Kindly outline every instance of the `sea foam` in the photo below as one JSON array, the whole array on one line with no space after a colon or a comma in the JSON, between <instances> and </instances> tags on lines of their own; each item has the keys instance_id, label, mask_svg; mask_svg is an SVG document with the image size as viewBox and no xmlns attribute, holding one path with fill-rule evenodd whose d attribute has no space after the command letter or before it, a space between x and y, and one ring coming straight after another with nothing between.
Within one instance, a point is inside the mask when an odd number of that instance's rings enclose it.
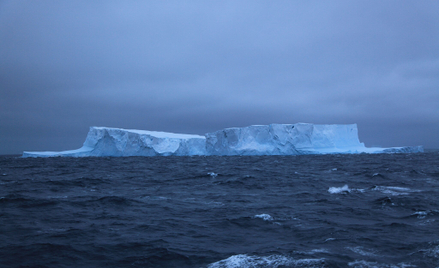
<instances>
[{"instance_id":1,"label":"sea foam","mask_svg":"<svg viewBox=\"0 0 439 268\"><path fill-rule=\"evenodd\" d=\"M238 254L240 255L235 255L228 258L211 264L206 267L211 268L250 268L269 267L276 268L281 266L296 267L323 267L324 263L324 259L303 259L297 260L290 257L281 255L257 256L251 256L244 254Z\"/></svg>"},{"instance_id":2,"label":"sea foam","mask_svg":"<svg viewBox=\"0 0 439 268\"><path fill-rule=\"evenodd\" d=\"M273 217L268 214L261 214L253 216L256 218L260 218L264 220L265 221L272 221L273 219Z\"/></svg>"}]
</instances>

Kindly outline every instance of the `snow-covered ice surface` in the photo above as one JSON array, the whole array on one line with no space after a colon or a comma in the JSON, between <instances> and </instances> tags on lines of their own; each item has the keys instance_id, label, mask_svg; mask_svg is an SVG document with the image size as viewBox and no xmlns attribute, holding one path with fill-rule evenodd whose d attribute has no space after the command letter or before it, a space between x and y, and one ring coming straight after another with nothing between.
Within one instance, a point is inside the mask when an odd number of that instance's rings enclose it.
<instances>
[{"instance_id":1,"label":"snow-covered ice surface","mask_svg":"<svg viewBox=\"0 0 439 268\"><path fill-rule=\"evenodd\" d=\"M239 128L228 128L207 134L204 136L140 130L100 127L91 127L83 146L79 149L59 152L24 152L22 157L81 156L138 156L177 155L181 156L204 155L296 155L300 154L369 153L398 153L423 152L422 146L385 148L368 148L358 140L357 124L337 125L318 125L306 123L298 123L296 124L282 124L256 125Z\"/></svg>"}]
</instances>

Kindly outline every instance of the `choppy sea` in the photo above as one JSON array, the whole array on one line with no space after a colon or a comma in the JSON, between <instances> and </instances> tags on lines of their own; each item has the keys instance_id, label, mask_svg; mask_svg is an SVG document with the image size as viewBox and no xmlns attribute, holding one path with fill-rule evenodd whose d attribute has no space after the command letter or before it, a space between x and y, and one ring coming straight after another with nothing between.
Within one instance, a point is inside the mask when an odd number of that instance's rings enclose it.
<instances>
[{"instance_id":1,"label":"choppy sea","mask_svg":"<svg viewBox=\"0 0 439 268\"><path fill-rule=\"evenodd\" d=\"M439 267L439 153L418 153L417 154L341 155L198 157L132 157L38 158L0 157L0 267L205 267L212 268L259 267Z\"/></svg>"}]
</instances>

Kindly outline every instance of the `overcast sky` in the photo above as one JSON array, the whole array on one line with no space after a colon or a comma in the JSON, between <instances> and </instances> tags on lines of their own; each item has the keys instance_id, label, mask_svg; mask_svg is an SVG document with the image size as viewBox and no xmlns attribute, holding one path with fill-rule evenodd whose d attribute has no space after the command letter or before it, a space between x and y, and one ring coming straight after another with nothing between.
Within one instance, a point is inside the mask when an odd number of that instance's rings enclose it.
<instances>
[{"instance_id":1,"label":"overcast sky","mask_svg":"<svg viewBox=\"0 0 439 268\"><path fill-rule=\"evenodd\" d=\"M324 1L238 1L108 1L43 1L0 0L0 154L18 154L25 150L63 150L80 148L91 125L199 134L230 127L259 124L304 122L322 124L358 123L360 140L368 146L387 146L422 145L426 148L439 148L439 1L368 0Z\"/></svg>"}]
</instances>

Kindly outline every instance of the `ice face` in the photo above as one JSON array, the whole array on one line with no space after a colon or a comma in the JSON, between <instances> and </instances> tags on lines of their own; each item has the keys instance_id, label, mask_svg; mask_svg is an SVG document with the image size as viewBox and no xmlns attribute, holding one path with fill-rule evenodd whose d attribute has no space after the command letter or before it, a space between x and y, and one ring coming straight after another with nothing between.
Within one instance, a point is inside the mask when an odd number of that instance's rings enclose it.
<instances>
[{"instance_id":1,"label":"ice face","mask_svg":"<svg viewBox=\"0 0 439 268\"><path fill-rule=\"evenodd\" d=\"M378 148L367 148L358 139L357 124L341 125L318 125L303 123L297 124L282 124L258 125L239 128L228 128L207 134L204 136L151 131L101 127L91 127L84 144L80 149L60 152L24 152L22 157L81 156L156 156L161 155L165 156L172 155L184 156L201 155L286 155L309 154L356 153L374 153L423 152L422 146L412 147Z\"/></svg>"},{"instance_id":2,"label":"ice face","mask_svg":"<svg viewBox=\"0 0 439 268\"><path fill-rule=\"evenodd\" d=\"M166 156L171 155L205 155L205 137L197 135L180 134L161 132L137 130L131 130L115 128L97 127L91 127L82 148L77 150L58 152L24 152L23 157L54 156L155 156L162 155Z\"/></svg>"},{"instance_id":3,"label":"ice face","mask_svg":"<svg viewBox=\"0 0 439 268\"><path fill-rule=\"evenodd\" d=\"M114 128L92 127L89 132L83 147L89 147L94 148L90 154L92 156L153 156L162 155L166 156L171 155L205 155L205 137L197 135L178 134L172 133L150 131L134 130L130 130Z\"/></svg>"},{"instance_id":4,"label":"ice face","mask_svg":"<svg viewBox=\"0 0 439 268\"><path fill-rule=\"evenodd\" d=\"M365 148L364 144L359 142L358 137L357 124L343 125L318 125L302 123L296 124L274 124L262 126L252 126L241 128L229 128L206 134L206 150L208 154L215 155L288 155L318 153L320 152L329 153L341 153L346 152L361 151Z\"/></svg>"}]
</instances>

